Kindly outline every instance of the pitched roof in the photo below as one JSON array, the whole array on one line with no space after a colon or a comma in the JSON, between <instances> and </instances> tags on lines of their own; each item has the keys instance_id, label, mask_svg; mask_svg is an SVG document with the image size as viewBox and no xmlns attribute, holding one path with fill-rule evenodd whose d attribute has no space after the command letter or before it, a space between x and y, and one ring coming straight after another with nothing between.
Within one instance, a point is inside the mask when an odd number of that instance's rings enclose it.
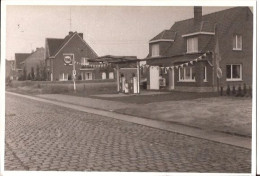
<instances>
[{"instance_id":1,"label":"pitched roof","mask_svg":"<svg viewBox=\"0 0 260 176\"><path fill-rule=\"evenodd\" d=\"M48 47L49 51L49 55L52 56L56 55L54 54L58 51L58 47L59 49L62 43L63 43L64 39L51 38L47 38L46 40Z\"/></svg>"},{"instance_id":2,"label":"pitched roof","mask_svg":"<svg viewBox=\"0 0 260 176\"><path fill-rule=\"evenodd\" d=\"M31 53L15 53L16 68L20 68L20 64L28 57L29 57Z\"/></svg>"},{"instance_id":3,"label":"pitched roof","mask_svg":"<svg viewBox=\"0 0 260 176\"><path fill-rule=\"evenodd\" d=\"M163 39L174 40L176 33L175 31L171 30L165 30L163 31L156 36L152 39L150 41L160 40Z\"/></svg>"},{"instance_id":4,"label":"pitched roof","mask_svg":"<svg viewBox=\"0 0 260 176\"><path fill-rule=\"evenodd\" d=\"M22 62L20 63L26 63L30 62L31 63L36 62L40 62L38 61L44 60L44 55L45 49L42 47L38 48L35 48L37 49L33 52Z\"/></svg>"},{"instance_id":5,"label":"pitched roof","mask_svg":"<svg viewBox=\"0 0 260 176\"><path fill-rule=\"evenodd\" d=\"M195 22L194 18L192 18L176 22L170 29L171 31L175 31L176 32L175 41L171 43L171 45L164 51L163 56L169 56L183 54L186 52L185 42L186 42L185 38L182 35L200 32L214 32L215 25L217 25L218 34L220 38L227 32L233 23L236 19L238 15L244 11L248 10L250 11L251 10L247 7L236 7L232 8L220 11L205 15L202 16L202 18L201 22L197 23ZM203 52L204 51L212 50L214 46L214 37L212 37L209 41L208 43L204 43L199 47L203 48ZM150 57L150 54L147 56Z\"/></svg>"},{"instance_id":6,"label":"pitched roof","mask_svg":"<svg viewBox=\"0 0 260 176\"><path fill-rule=\"evenodd\" d=\"M76 32L70 32L69 35L67 35L64 39L54 38L47 38L46 41L48 46L46 48L47 52L49 52L49 56L52 57L50 56L55 56L68 42L73 36L77 34L78 36L78 33ZM93 49L79 36L82 40L90 49L97 58L97 55Z\"/></svg>"}]
</instances>

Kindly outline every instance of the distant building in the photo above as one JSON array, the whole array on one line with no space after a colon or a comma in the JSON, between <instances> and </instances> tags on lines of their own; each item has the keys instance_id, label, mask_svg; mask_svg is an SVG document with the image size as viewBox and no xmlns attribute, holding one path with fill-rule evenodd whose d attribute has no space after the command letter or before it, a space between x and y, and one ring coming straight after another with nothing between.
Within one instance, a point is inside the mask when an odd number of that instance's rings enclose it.
<instances>
[{"instance_id":1,"label":"distant building","mask_svg":"<svg viewBox=\"0 0 260 176\"><path fill-rule=\"evenodd\" d=\"M40 69L44 69L43 68L45 64L45 60L44 56L45 50L42 46L41 48L36 48L36 50L31 53L24 61L20 62L20 65L21 69L26 71L27 75L30 74L31 77L33 73L35 77L38 69L39 69L39 75L40 73ZM34 73L31 72L33 71Z\"/></svg>"},{"instance_id":2,"label":"distant building","mask_svg":"<svg viewBox=\"0 0 260 176\"><path fill-rule=\"evenodd\" d=\"M17 75L16 77L17 79L23 75L22 64L23 61L24 63L25 59L32 53L15 53L15 70Z\"/></svg>"},{"instance_id":3,"label":"distant building","mask_svg":"<svg viewBox=\"0 0 260 176\"><path fill-rule=\"evenodd\" d=\"M237 7L228 9L205 15L202 15L202 7L194 7L194 18L184 20L176 22L169 30L165 30L160 33L149 41L149 54L146 59L149 66L148 85L148 89L163 89L186 91L216 91L217 87L223 86L224 88L228 85L233 86L244 85L242 84L252 85L252 72L253 50L253 15L251 11L248 7Z\"/></svg>"},{"instance_id":4,"label":"distant building","mask_svg":"<svg viewBox=\"0 0 260 176\"><path fill-rule=\"evenodd\" d=\"M98 56L94 50L84 41L83 37L83 33L71 32L63 39L55 38L46 38L45 43L45 49L46 47L45 55L45 59L47 70L47 74L48 80L53 81L64 81L71 80L73 75L72 71L73 67L72 61L75 60L76 79L79 80L107 79L115 77L111 75L109 77L109 70L113 73L113 68L108 68L102 67L101 63L90 62L87 60L97 58Z\"/></svg>"}]
</instances>

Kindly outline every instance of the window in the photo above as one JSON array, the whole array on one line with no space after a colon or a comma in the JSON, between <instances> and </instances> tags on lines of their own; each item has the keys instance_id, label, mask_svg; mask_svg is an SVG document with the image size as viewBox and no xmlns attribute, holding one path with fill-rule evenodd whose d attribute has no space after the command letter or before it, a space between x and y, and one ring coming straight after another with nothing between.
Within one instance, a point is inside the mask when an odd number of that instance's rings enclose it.
<instances>
[{"instance_id":1,"label":"window","mask_svg":"<svg viewBox=\"0 0 260 176\"><path fill-rule=\"evenodd\" d=\"M192 38L188 38L187 41L187 53L191 53L198 52L198 38L196 37Z\"/></svg>"},{"instance_id":2,"label":"window","mask_svg":"<svg viewBox=\"0 0 260 176\"><path fill-rule=\"evenodd\" d=\"M233 38L233 50L242 50L242 35L234 35Z\"/></svg>"},{"instance_id":3,"label":"window","mask_svg":"<svg viewBox=\"0 0 260 176\"><path fill-rule=\"evenodd\" d=\"M102 79L106 79L106 73L104 72L102 72Z\"/></svg>"},{"instance_id":4,"label":"window","mask_svg":"<svg viewBox=\"0 0 260 176\"><path fill-rule=\"evenodd\" d=\"M67 81L68 79L68 73L62 73L60 74L59 75L59 80L62 81Z\"/></svg>"},{"instance_id":5,"label":"window","mask_svg":"<svg viewBox=\"0 0 260 176\"><path fill-rule=\"evenodd\" d=\"M185 67L181 68L180 66L179 71L179 81L195 82L195 73L193 71L193 67Z\"/></svg>"},{"instance_id":6,"label":"window","mask_svg":"<svg viewBox=\"0 0 260 176\"><path fill-rule=\"evenodd\" d=\"M113 72L109 72L109 79L114 79L114 73Z\"/></svg>"},{"instance_id":7,"label":"window","mask_svg":"<svg viewBox=\"0 0 260 176\"><path fill-rule=\"evenodd\" d=\"M86 72L85 75L85 80L92 80L92 73L90 72Z\"/></svg>"},{"instance_id":8,"label":"window","mask_svg":"<svg viewBox=\"0 0 260 176\"><path fill-rule=\"evenodd\" d=\"M229 65L226 65L226 77L227 81L241 81L242 79L242 65L240 64L233 64Z\"/></svg>"},{"instance_id":9,"label":"window","mask_svg":"<svg viewBox=\"0 0 260 176\"><path fill-rule=\"evenodd\" d=\"M208 67L204 66L203 75L203 81L206 82L207 82L207 68Z\"/></svg>"},{"instance_id":10,"label":"window","mask_svg":"<svg viewBox=\"0 0 260 176\"><path fill-rule=\"evenodd\" d=\"M159 55L159 44L153 44L152 47L152 57L160 56Z\"/></svg>"},{"instance_id":11,"label":"window","mask_svg":"<svg viewBox=\"0 0 260 176\"><path fill-rule=\"evenodd\" d=\"M85 57L81 58L81 65L89 65L88 58L83 58Z\"/></svg>"}]
</instances>

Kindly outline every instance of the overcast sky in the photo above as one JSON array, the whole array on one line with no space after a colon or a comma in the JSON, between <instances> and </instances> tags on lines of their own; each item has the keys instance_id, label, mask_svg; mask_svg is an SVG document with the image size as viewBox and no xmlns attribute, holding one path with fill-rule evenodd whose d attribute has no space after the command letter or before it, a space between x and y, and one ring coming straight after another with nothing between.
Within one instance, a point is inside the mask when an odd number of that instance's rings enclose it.
<instances>
[{"instance_id":1,"label":"overcast sky","mask_svg":"<svg viewBox=\"0 0 260 176\"><path fill-rule=\"evenodd\" d=\"M168 29L177 21L193 17L193 7L152 7L100 6L14 6L7 6L7 32L6 45L7 49L6 53L7 59L14 59L14 53L22 52L23 53L29 52L37 47L44 47L45 38L64 38L70 30L83 33L85 41L94 49L99 56L108 54L115 55L133 55L143 59L148 53L148 41L164 29ZM232 7L203 7L203 14L206 14ZM70 27L70 10L71 12L71 30Z\"/></svg>"}]
</instances>

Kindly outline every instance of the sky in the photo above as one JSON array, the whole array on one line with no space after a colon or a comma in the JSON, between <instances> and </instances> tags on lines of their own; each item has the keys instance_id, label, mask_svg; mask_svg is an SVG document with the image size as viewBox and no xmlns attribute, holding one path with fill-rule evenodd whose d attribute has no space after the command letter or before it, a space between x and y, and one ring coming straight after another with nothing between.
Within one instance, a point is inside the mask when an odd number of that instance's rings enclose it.
<instances>
[{"instance_id":1,"label":"sky","mask_svg":"<svg viewBox=\"0 0 260 176\"><path fill-rule=\"evenodd\" d=\"M127 55L136 56L141 59L146 57L148 53L149 41L151 39L163 30L168 29L176 22L184 19L193 18L193 7L159 6L154 7L142 6L34 6L36 5L24 6L11 5L7 6L6 25L6 59L14 59L14 53L29 53L37 47L45 47L45 38L63 38L67 35L69 31L75 31L83 33L85 40L99 56L106 55ZM232 7L202 7L203 15Z\"/></svg>"}]
</instances>

